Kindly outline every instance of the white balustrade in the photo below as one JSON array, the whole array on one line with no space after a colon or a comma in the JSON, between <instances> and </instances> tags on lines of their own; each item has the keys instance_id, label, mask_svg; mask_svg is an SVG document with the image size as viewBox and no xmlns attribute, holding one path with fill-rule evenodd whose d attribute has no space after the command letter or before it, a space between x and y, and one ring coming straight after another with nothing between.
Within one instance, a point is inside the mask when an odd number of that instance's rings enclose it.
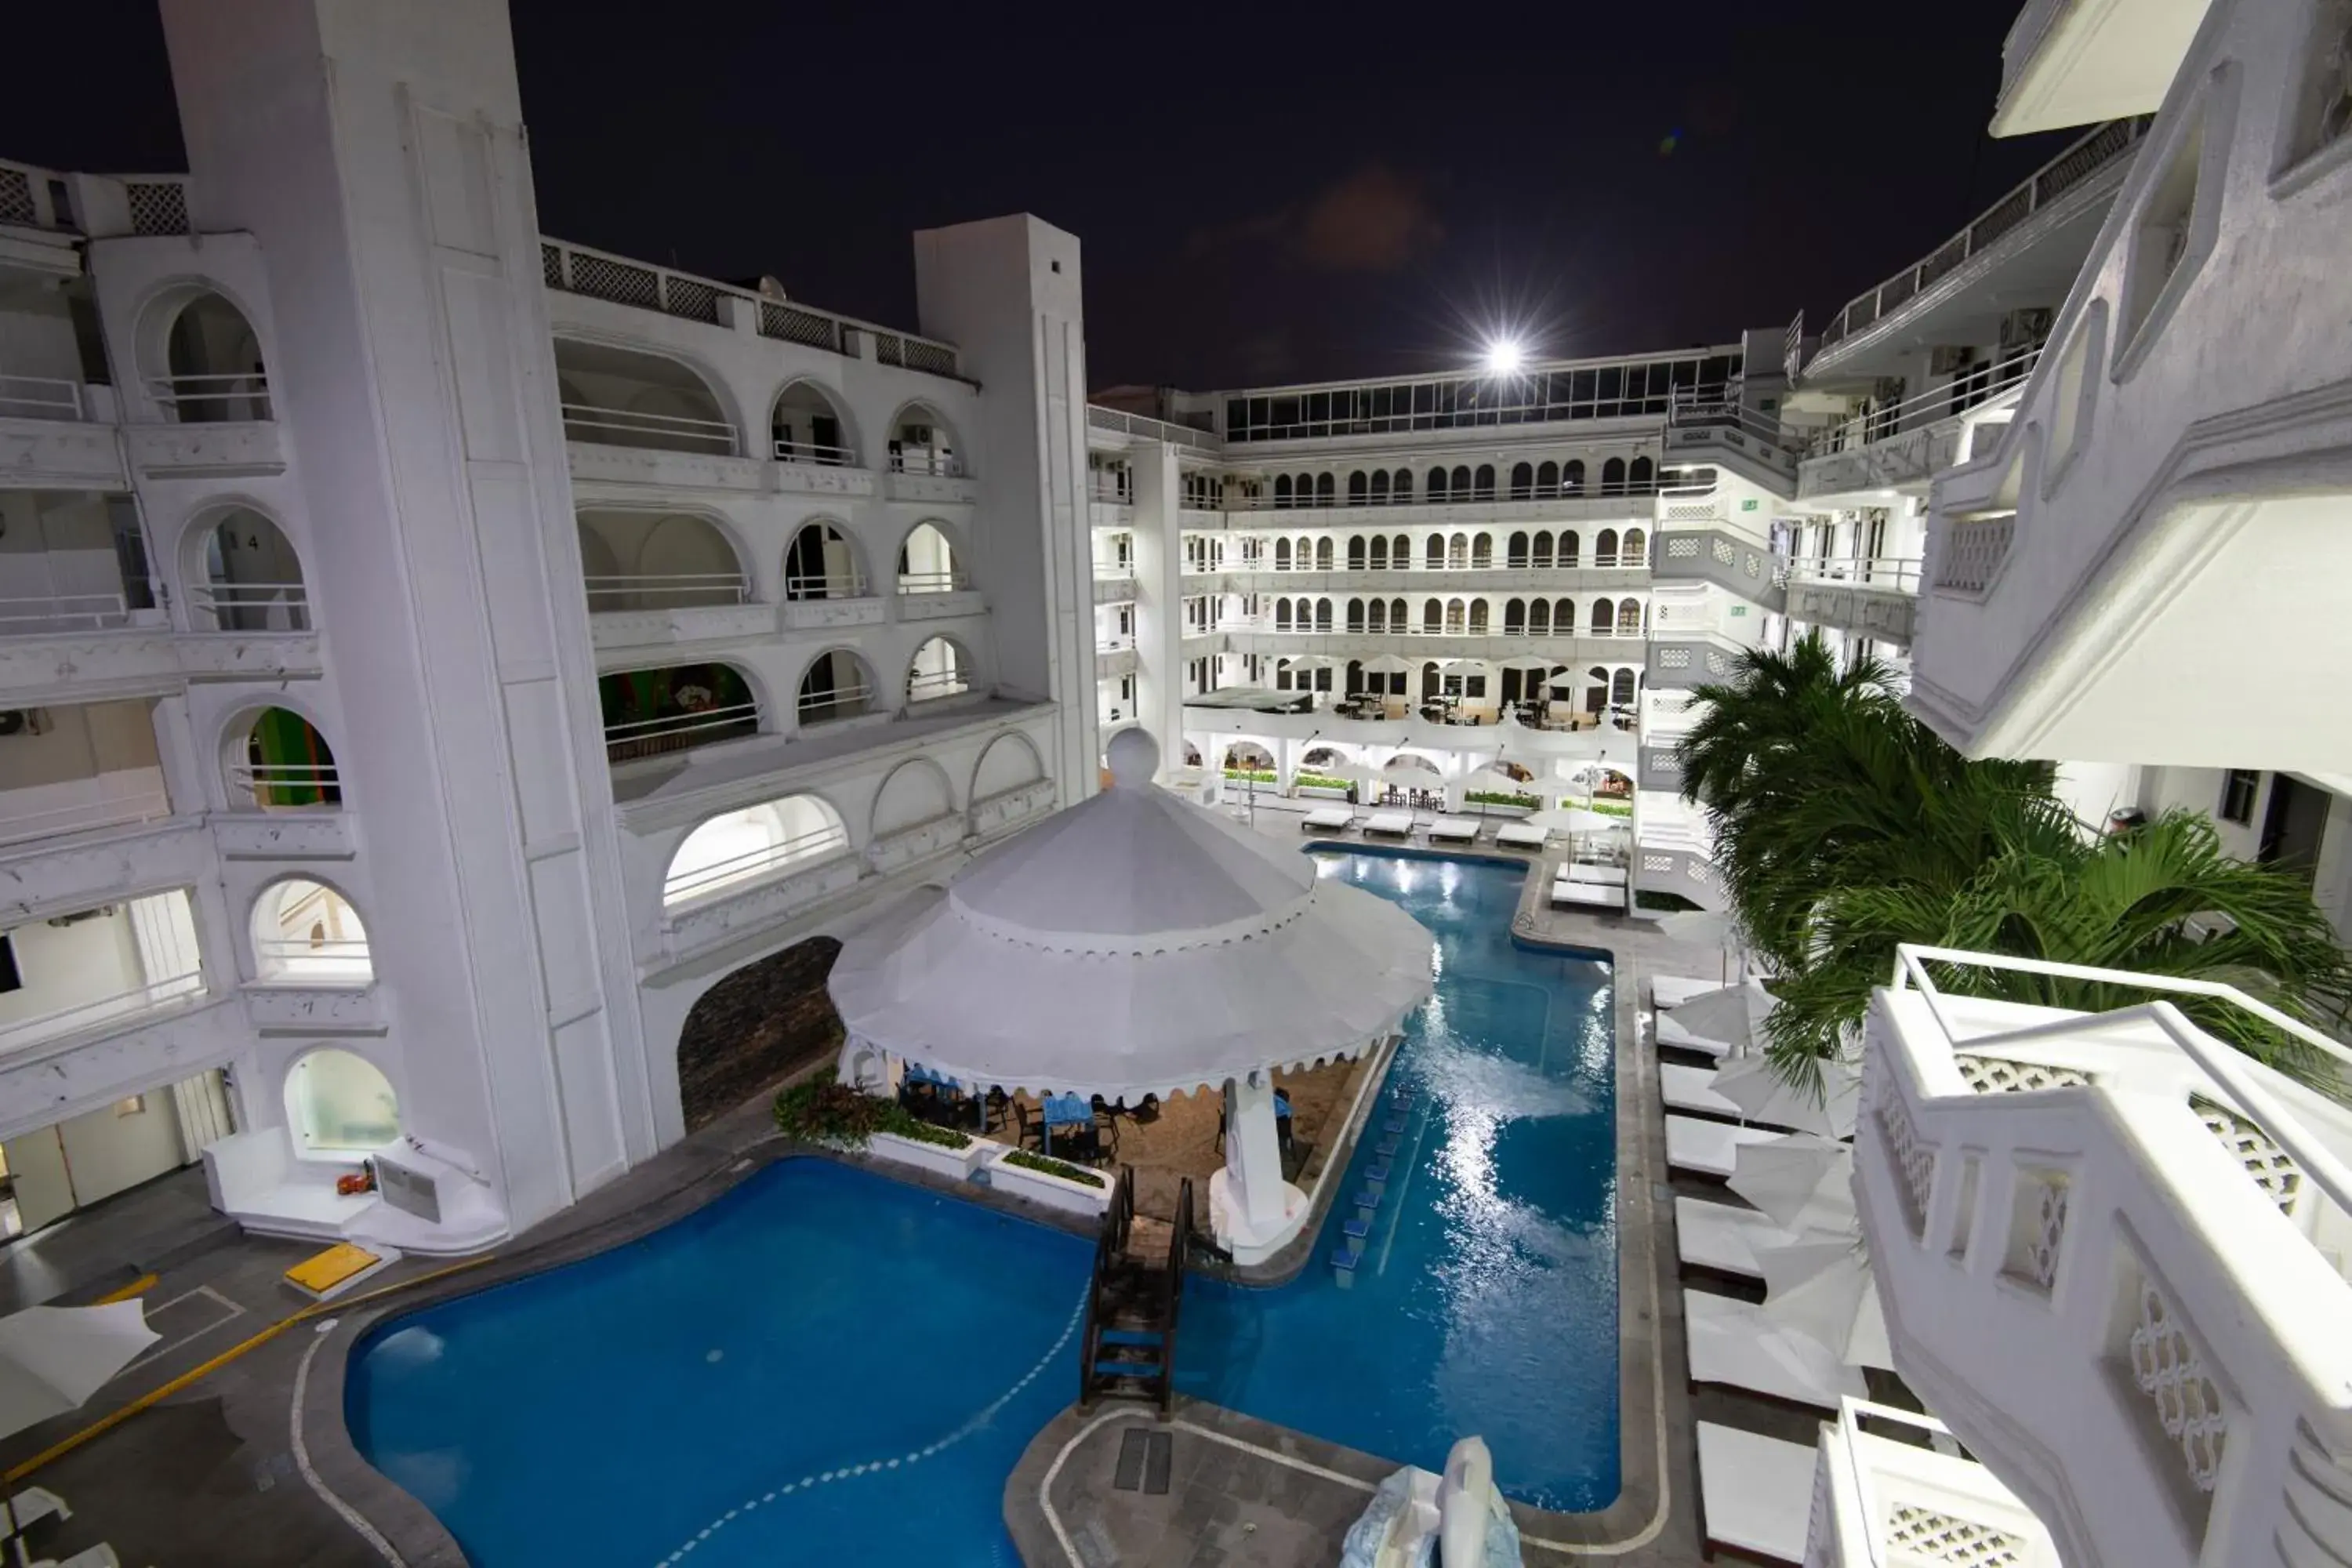
<instances>
[{"instance_id":1,"label":"white balustrade","mask_svg":"<svg viewBox=\"0 0 2352 1568\"><path fill-rule=\"evenodd\" d=\"M0 374L0 418L81 422L88 417L82 384L76 381Z\"/></svg>"}]
</instances>

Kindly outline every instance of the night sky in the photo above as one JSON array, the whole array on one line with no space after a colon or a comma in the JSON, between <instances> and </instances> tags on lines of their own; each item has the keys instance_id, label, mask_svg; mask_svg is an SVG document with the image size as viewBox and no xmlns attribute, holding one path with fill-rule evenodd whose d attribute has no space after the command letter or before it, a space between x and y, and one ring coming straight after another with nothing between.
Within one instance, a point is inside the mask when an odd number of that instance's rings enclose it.
<instances>
[{"instance_id":1,"label":"night sky","mask_svg":"<svg viewBox=\"0 0 2352 1568\"><path fill-rule=\"evenodd\" d=\"M1462 362L1494 324L1511 324L1542 353L1591 355L1727 342L1743 327L1782 326L1801 305L1813 323L1957 229L2074 133L1998 142L1986 137L2011 0L1933 7L1864 0L1442 7L1157 5L990 11L914 0L857 0L822 10L769 0L511 0L543 228L551 235L727 279L773 273L795 298L887 323L914 326L911 230L1027 208L1083 240L1091 381L1207 386L1425 371ZM13 77L0 101L0 155L54 167L119 171L184 169L153 0L10 7Z\"/></svg>"}]
</instances>

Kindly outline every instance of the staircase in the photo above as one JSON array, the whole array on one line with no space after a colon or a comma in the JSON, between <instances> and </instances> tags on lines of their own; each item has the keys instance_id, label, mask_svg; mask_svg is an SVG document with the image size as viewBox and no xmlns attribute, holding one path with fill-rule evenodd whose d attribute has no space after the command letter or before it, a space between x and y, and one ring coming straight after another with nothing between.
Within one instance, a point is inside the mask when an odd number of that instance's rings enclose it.
<instances>
[{"instance_id":1,"label":"staircase","mask_svg":"<svg viewBox=\"0 0 2352 1568\"><path fill-rule=\"evenodd\" d=\"M2044 1522L2068 1568L2352 1568L2352 1107L2252 1060L2188 1018L2263 1024L2307 1046L2318 1071L2352 1085L2352 1052L2223 985L1906 946L1893 984L1875 994L1866 1032L1863 1112L1855 1142L1855 1192L1899 1372L1957 1436ZM2117 1000L2163 998L2095 1014L1939 991L1972 971L1973 988L2029 996L2053 978L2100 984Z\"/></svg>"},{"instance_id":2,"label":"staircase","mask_svg":"<svg viewBox=\"0 0 2352 1568\"><path fill-rule=\"evenodd\" d=\"M1805 1568L1906 1568L1964 1563L1969 1568L2062 1568L2047 1529L1983 1467L1957 1453L1942 1423L1909 1412L1848 1398L1837 1421L1822 1426ZM1894 1437L1866 1429L1864 1423L1901 1435Z\"/></svg>"},{"instance_id":3,"label":"staircase","mask_svg":"<svg viewBox=\"0 0 2352 1568\"><path fill-rule=\"evenodd\" d=\"M1082 1343L1080 1406L1087 1409L1104 1397L1157 1402L1163 1415L1172 1412L1177 1333L1186 1259L1193 1233L1194 1199L1191 1179L1181 1181L1174 1222L1135 1215L1132 1169L1122 1167L1099 1233Z\"/></svg>"}]
</instances>

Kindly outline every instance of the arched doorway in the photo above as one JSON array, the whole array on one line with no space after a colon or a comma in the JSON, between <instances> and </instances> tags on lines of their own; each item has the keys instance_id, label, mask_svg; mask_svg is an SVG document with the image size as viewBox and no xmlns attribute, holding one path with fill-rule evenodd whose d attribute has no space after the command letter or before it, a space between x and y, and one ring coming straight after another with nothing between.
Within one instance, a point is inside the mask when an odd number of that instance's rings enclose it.
<instances>
[{"instance_id":1,"label":"arched doorway","mask_svg":"<svg viewBox=\"0 0 2352 1568\"><path fill-rule=\"evenodd\" d=\"M684 1125L689 1132L713 1121L802 1067L836 1053L845 1036L824 983L842 946L835 938L817 935L745 966L723 978L699 999L688 1014L678 1041L677 1066Z\"/></svg>"}]
</instances>

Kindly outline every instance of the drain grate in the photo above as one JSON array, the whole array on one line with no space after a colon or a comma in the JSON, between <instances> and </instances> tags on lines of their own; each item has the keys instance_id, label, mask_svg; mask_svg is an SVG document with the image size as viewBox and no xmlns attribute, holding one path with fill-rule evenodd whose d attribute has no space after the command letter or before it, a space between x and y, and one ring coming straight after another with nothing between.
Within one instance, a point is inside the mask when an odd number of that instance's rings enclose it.
<instances>
[{"instance_id":1,"label":"drain grate","mask_svg":"<svg viewBox=\"0 0 2352 1568\"><path fill-rule=\"evenodd\" d=\"M1147 1495L1167 1495L1172 1459L1172 1437L1171 1434L1131 1427L1123 1433L1113 1480L1114 1490L1139 1491Z\"/></svg>"}]
</instances>

